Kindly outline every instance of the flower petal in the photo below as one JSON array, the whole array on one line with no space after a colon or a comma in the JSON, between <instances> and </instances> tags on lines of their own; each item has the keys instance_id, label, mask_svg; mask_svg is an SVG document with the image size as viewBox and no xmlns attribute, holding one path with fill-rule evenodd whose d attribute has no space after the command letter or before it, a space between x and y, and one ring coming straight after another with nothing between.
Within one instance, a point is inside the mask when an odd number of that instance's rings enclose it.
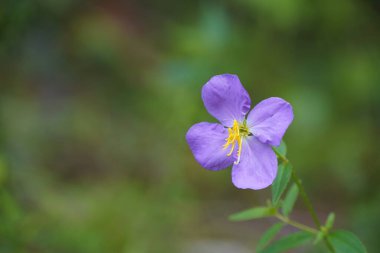
<instances>
[{"instance_id":1,"label":"flower petal","mask_svg":"<svg viewBox=\"0 0 380 253\"><path fill-rule=\"evenodd\" d=\"M252 189L256 190L260 189L265 188L272 184L276 176L277 172L277 164L278 166L277 158L275 154L270 145L265 144L260 142L255 136L244 138L241 154L240 163L233 166L232 171L232 181L235 186L242 189Z\"/></svg>"},{"instance_id":2,"label":"flower petal","mask_svg":"<svg viewBox=\"0 0 380 253\"><path fill-rule=\"evenodd\" d=\"M249 110L251 101L249 95L242 85L238 77L238 76L230 74L225 74L212 77L203 87L202 92L202 98L205 106L207 110L211 115L217 119L225 126L231 127L235 118L239 122L243 121L244 117Z\"/></svg>"},{"instance_id":3,"label":"flower petal","mask_svg":"<svg viewBox=\"0 0 380 253\"><path fill-rule=\"evenodd\" d=\"M229 148L223 150L223 145L225 144L225 140L228 136L228 130L221 125L216 123L211 123L204 122L193 125L189 130L186 135L186 139L190 147L197 162L205 168L211 170L220 170L225 168L229 166L233 163L234 159L234 155L227 156L230 150Z\"/></svg>"},{"instance_id":4,"label":"flower petal","mask_svg":"<svg viewBox=\"0 0 380 253\"><path fill-rule=\"evenodd\" d=\"M252 134L258 138L261 142L276 146L280 145L281 140L286 130L292 121L293 119L293 113L292 106L286 101L280 98L273 97L262 101L254 107L252 111L248 114L247 120L248 126Z\"/></svg>"}]
</instances>

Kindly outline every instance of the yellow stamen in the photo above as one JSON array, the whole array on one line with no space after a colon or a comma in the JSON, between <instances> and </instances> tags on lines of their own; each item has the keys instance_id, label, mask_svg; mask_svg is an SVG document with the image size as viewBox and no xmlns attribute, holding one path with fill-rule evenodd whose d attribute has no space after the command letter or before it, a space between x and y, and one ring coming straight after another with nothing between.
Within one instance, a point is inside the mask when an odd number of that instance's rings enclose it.
<instances>
[{"instance_id":1,"label":"yellow stamen","mask_svg":"<svg viewBox=\"0 0 380 253\"><path fill-rule=\"evenodd\" d=\"M239 138L238 143L239 143L238 154L237 153L238 158L236 162L235 160L235 164L238 164L240 161L241 152L242 148L242 138Z\"/></svg>"},{"instance_id":2,"label":"yellow stamen","mask_svg":"<svg viewBox=\"0 0 380 253\"><path fill-rule=\"evenodd\" d=\"M234 164L238 164L240 161L241 152L242 148L242 137L247 135L248 134L248 130L244 122L241 127L237 121L238 120L234 120L232 128L228 128L229 135L226 139L225 138L226 142L223 146L223 149L227 149L231 144L231 148L230 151L227 155L227 156L231 156L235 148L237 142L238 146L237 155L237 159Z\"/></svg>"}]
</instances>

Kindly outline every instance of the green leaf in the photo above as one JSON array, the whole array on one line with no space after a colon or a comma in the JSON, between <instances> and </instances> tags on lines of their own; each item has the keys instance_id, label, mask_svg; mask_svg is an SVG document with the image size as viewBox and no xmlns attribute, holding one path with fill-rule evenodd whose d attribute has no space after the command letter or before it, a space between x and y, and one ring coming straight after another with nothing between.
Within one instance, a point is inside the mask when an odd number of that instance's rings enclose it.
<instances>
[{"instance_id":1,"label":"green leaf","mask_svg":"<svg viewBox=\"0 0 380 253\"><path fill-rule=\"evenodd\" d=\"M274 205L277 205L280 198L287 186L291 176L292 171L292 167L291 164L287 163L281 163L278 168L277 176L272 185L272 201Z\"/></svg>"},{"instance_id":2,"label":"green leaf","mask_svg":"<svg viewBox=\"0 0 380 253\"><path fill-rule=\"evenodd\" d=\"M298 197L299 190L296 184L293 184L289 190L288 191L283 202L282 207L282 211L285 216L288 216L291 212Z\"/></svg>"},{"instance_id":3,"label":"green leaf","mask_svg":"<svg viewBox=\"0 0 380 253\"><path fill-rule=\"evenodd\" d=\"M279 232L280 232L284 225L284 223L275 223L274 225L267 229L258 242L256 249L257 252L259 252L265 248Z\"/></svg>"},{"instance_id":4,"label":"green leaf","mask_svg":"<svg viewBox=\"0 0 380 253\"><path fill-rule=\"evenodd\" d=\"M332 228L334 223L335 218L335 214L333 213L329 213L329 214L327 218L325 226L328 230Z\"/></svg>"},{"instance_id":5,"label":"green leaf","mask_svg":"<svg viewBox=\"0 0 380 253\"><path fill-rule=\"evenodd\" d=\"M325 234L321 231L320 230L317 234L315 239L313 243L315 245L317 244L324 238Z\"/></svg>"},{"instance_id":6,"label":"green leaf","mask_svg":"<svg viewBox=\"0 0 380 253\"><path fill-rule=\"evenodd\" d=\"M313 237L313 234L307 232L301 231L286 236L276 241L270 245L262 251L259 253L278 253L286 251L290 249L298 247L305 244L310 241Z\"/></svg>"},{"instance_id":7,"label":"green leaf","mask_svg":"<svg viewBox=\"0 0 380 253\"><path fill-rule=\"evenodd\" d=\"M234 221L241 221L255 219L271 216L273 216L275 213L275 209L272 207L255 207L257 208L253 208L249 209L233 214L229 216L229 220Z\"/></svg>"},{"instance_id":8,"label":"green leaf","mask_svg":"<svg viewBox=\"0 0 380 253\"><path fill-rule=\"evenodd\" d=\"M287 147L284 141L281 141L280 145L277 147L273 147L274 150L275 148L275 152L280 154L285 157L286 157L287 151Z\"/></svg>"},{"instance_id":9,"label":"green leaf","mask_svg":"<svg viewBox=\"0 0 380 253\"><path fill-rule=\"evenodd\" d=\"M336 230L338 231L333 232L328 235L328 237L330 240L337 253L365 253L367 252L365 247L357 236L352 233L348 231L340 230Z\"/></svg>"}]
</instances>

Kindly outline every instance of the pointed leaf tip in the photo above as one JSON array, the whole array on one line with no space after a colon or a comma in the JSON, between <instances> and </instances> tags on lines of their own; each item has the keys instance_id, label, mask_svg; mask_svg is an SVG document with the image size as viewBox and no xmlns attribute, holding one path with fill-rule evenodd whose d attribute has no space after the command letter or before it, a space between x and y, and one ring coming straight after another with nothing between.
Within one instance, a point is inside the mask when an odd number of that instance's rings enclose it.
<instances>
[{"instance_id":1,"label":"pointed leaf tip","mask_svg":"<svg viewBox=\"0 0 380 253\"><path fill-rule=\"evenodd\" d=\"M333 226L335 219L335 214L332 212L331 214L330 212L326 220L326 224L325 225L327 229L331 229Z\"/></svg>"},{"instance_id":2,"label":"pointed leaf tip","mask_svg":"<svg viewBox=\"0 0 380 253\"><path fill-rule=\"evenodd\" d=\"M255 208L248 209L231 215L229 217L230 222L231 221L240 221L256 219L266 217L273 216L275 213L275 209L271 207L257 207Z\"/></svg>"},{"instance_id":3,"label":"pointed leaf tip","mask_svg":"<svg viewBox=\"0 0 380 253\"><path fill-rule=\"evenodd\" d=\"M278 168L278 173L274 182L272 185L272 201L274 205L277 205L280 199L288 184L291 177L292 169L292 167L290 163L281 163Z\"/></svg>"},{"instance_id":4,"label":"pointed leaf tip","mask_svg":"<svg viewBox=\"0 0 380 253\"><path fill-rule=\"evenodd\" d=\"M307 243L313 238L313 234L307 232L301 231L299 232L293 233L286 236L274 242L266 248L259 253L275 253L286 252L286 251L303 245Z\"/></svg>"},{"instance_id":5,"label":"pointed leaf tip","mask_svg":"<svg viewBox=\"0 0 380 253\"><path fill-rule=\"evenodd\" d=\"M286 143L282 140L279 146L277 147L273 147L277 153L278 153L285 157L287 153L287 148Z\"/></svg>"},{"instance_id":6,"label":"pointed leaf tip","mask_svg":"<svg viewBox=\"0 0 380 253\"><path fill-rule=\"evenodd\" d=\"M285 216L288 216L291 212L298 197L299 190L296 184L293 184L289 190L288 191L283 202L282 207L282 211Z\"/></svg>"},{"instance_id":7,"label":"pointed leaf tip","mask_svg":"<svg viewBox=\"0 0 380 253\"><path fill-rule=\"evenodd\" d=\"M280 232L284 225L284 223L276 223L269 228L266 231L262 236L258 242L256 247L256 251L259 253L262 250L273 240L276 235Z\"/></svg>"},{"instance_id":8,"label":"pointed leaf tip","mask_svg":"<svg viewBox=\"0 0 380 253\"><path fill-rule=\"evenodd\" d=\"M328 237L330 240L337 253L367 253L367 251L365 247L358 237L354 234L351 232L343 230L338 230L329 234Z\"/></svg>"}]
</instances>

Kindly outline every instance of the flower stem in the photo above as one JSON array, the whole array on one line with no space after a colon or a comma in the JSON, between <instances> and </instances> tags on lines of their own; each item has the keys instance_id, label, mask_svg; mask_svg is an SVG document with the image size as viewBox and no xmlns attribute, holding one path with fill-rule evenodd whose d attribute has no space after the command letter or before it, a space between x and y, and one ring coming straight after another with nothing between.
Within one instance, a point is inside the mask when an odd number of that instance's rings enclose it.
<instances>
[{"instance_id":1,"label":"flower stem","mask_svg":"<svg viewBox=\"0 0 380 253\"><path fill-rule=\"evenodd\" d=\"M299 191L304 203L309 211L310 214L315 224L318 228L320 231L321 227L321 224L318 217L306 192L302 184L302 182L295 172L294 167L292 170L292 178L293 180L296 184L299 190ZM324 237L324 241L328 249L333 253L335 253L335 250L328 238Z\"/></svg>"},{"instance_id":2,"label":"flower stem","mask_svg":"<svg viewBox=\"0 0 380 253\"><path fill-rule=\"evenodd\" d=\"M292 172L292 178L293 180L296 184L298 188L303 201L307 208L316 226L319 228L321 227L321 224L317 215L308 196L307 195L300 179L297 175L293 167Z\"/></svg>"},{"instance_id":3,"label":"flower stem","mask_svg":"<svg viewBox=\"0 0 380 253\"><path fill-rule=\"evenodd\" d=\"M289 218L279 213L276 213L275 216L276 217L283 222L299 229L304 231L309 232L316 235L317 234L319 233L319 230L313 228L300 223L289 219Z\"/></svg>"},{"instance_id":4,"label":"flower stem","mask_svg":"<svg viewBox=\"0 0 380 253\"><path fill-rule=\"evenodd\" d=\"M292 167L292 178L299 190L299 191L304 203L306 206L317 228L321 228L321 224L317 215L314 209L308 196L307 195L305 190L300 179L297 175L293 166ZM290 161L284 156L277 152L276 153L277 155L280 160L282 160L282 162L286 164L290 164Z\"/></svg>"},{"instance_id":5,"label":"flower stem","mask_svg":"<svg viewBox=\"0 0 380 253\"><path fill-rule=\"evenodd\" d=\"M318 229L319 230L313 229L317 231L321 230L321 223L311 202L304 188L301 180L297 175L295 170L293 166L292 167L292 178L299 190L299 192L302 198L304 203L308 210L312 218L314 223ZM325 243L330 252L335 253L335 250L330 241L325 236L324 241ZM274 149L275 152L278 157L283 163L287 163L290 164L290 161L284 156L278 152ZM293 224L287 223L291 225Z\"/></svg>"}]
</instances>

